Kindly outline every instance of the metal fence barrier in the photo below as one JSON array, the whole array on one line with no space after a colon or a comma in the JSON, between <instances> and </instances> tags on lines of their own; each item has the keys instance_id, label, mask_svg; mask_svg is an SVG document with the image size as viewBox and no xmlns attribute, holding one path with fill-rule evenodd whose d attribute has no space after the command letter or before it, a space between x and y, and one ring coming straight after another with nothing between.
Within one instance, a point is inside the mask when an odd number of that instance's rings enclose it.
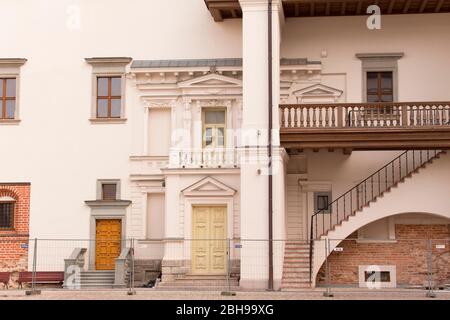
<instances>
[{"instance_id":1,"label":"metal fence barrier","mask_svg":"<svg viewBox=\"0 0 450 320\"><path fill-rule=\"evenodd\" d=\"M0 238L0 289L11 290L17 288L26 290L27 294L37 294L42 290L122 290L129 295L136 294L136 289L169 290L195 290L218 291L230 296L239 290L253 290L267 284L269 241L253 239L93 239L18 239ZM321 290L327 298L350 289L367 290L375 290L407 289L422 290L427 297L434 297L441 292L450 291L450 239L366 239L356 238L315 240L313 244L312 259L310 259L310 242L306 240L272 240L274 278L276 290L288 291Z\"/></svg>"}]
</instances>

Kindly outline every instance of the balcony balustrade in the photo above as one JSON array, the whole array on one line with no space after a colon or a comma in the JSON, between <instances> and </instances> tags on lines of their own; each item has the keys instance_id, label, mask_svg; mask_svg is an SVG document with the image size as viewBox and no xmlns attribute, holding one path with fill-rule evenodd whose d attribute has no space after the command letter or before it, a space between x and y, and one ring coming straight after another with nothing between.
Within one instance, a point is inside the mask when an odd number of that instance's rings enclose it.
<instances>
[{"instance_id":1,"label":"balcony balustrade","mask_svg":"<svg viewBox=\"0 0 450 320\"><path fill-rule=\"evenodd\" d=\"M417 102L413 103L366 103L344 104L314 104L280 105L280 126L281 142L284 147L291 148L325 148L379 149L429 148L434 147L446 148L450 146L450 102Z\"/></svg>"},{"instance_id":2,"label":"balcony balustrade","mask_svg":"<svg viewBox=\"0 0 450 320\"><path fill-rule=\"evenodd\" d=\"M170 156L169 168L237 168L239 163L238 154L236 148L206 148L202 149L172 149Z\"/></svg>"}]
</instances>

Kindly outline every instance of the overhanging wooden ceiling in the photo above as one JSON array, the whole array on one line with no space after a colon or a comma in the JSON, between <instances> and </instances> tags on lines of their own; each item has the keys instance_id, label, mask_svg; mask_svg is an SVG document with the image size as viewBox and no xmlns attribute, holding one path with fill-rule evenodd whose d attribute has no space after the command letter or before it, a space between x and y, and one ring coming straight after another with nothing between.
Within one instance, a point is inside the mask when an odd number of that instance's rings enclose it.
<instances>
[{"instance_id":1,"label":"overhanging wooden ceiling","mask_svg":"<svg viewBox=\"0 0 450 320\"><path fill-rule=\"evenodd\" d=\"M330 16L347 16L366 15L367 7L374 4L380 7L382 14L407 14L430 13L445 13L450 12L450 0L282 0L285 17L307 17ZM205 0L206 5L215 21L222 21L225 19L242 18L242 12L238 0Z\"/></svg>"}]
</instances>

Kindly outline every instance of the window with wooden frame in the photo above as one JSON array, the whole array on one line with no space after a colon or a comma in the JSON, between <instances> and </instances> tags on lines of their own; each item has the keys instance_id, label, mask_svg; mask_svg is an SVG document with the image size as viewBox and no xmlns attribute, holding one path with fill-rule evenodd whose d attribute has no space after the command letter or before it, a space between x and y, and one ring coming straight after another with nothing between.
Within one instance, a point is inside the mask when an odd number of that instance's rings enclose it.
<instances>
[{"instance_id":1,"label":"window with wooden frame","mask_svg":"<svg viewBox=\"0 0 450 320\"><path fill-rule=\"evenodd\" d=\"M221 148L225 147L226 143L225 139L226 121L226 109L206 108L203 111L203 148Z\"/></svg>"},{"instance_id":2,"label":"window with wooden frame","mask_svg":"<svg viewBox=\"0 0 450 320\"><path fill-rule=\"evenodd\" d=\"M0 78L0 119L16 119L16 78Z\"/></svg>"},{"instance_id":3,"label":"window with wooden frame","mask_svg":"<svg viewBox=\"0 0 450 320\"><path fill-rule=\"evenodd\" d=\"M393 71L383 71L379 72L367 72L367 103L373 103L394 102L394 90Z\"/></svg>"},{"instance_id":4,"label":"window with wooden frame","mask_svg":"<svg viewBox=\"0 0 450 320\"><path fill-rule=\"evenodd\" d=\"M97 76L97 110L96 114L97 118L121 118L122 100L122 76Z\"/></svg>"},{"instance_id":5,"label":"window with wooden frame","mask_svg":"<svg viewBox=\"0 0 450 320\"><path fill-rule=\"evenodd\" d=\"M314 212L327 213L331 213L331 205L330 207L332 196L331 192L315 192L314 195Z\"/></svg>"},{"instance_id":6,"label":"window with wooden frame","mask_svg":"<svg viewBox=\"0 0 450 320\"><path fill-rule=\"evenodd\" d=\"M7 201L3 202L0 202L0 230L10 230L14 229L14 216L15 202L13 201Z\"/></svg>"},{"instance_id":7,"label":"window with wooden frame","mask_svg":"<svg viewBox=\"0 0 450 320\"><path fill-rule=\"evenodd\" d=\"M101 188L102 186L102 200L117 200L117 183L102 183Z\"/></svg>"}]
</instances>

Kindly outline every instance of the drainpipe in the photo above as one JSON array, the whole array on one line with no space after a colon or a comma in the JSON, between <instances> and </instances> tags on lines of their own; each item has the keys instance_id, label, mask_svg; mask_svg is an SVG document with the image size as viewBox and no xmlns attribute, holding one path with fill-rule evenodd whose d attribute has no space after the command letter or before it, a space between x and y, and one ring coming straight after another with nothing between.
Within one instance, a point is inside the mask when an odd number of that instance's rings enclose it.
<instances>
[{"instance_id":1,"label":"drainpipe","mask_svg":"<svg viewBox=\"0 0 450 320\"><path fill-rule=\"evenodd\" d=\"M272 0L268 0L268 81L268 95L269 93L268 102L268 212L269 234L269 246L268 250L269 258L269 269L268 290L272 292L274 288L273 269L273 192L272 188L273 184L272 169L272 113L273 96L272 61Z\"/></svg>"}]
</instances>

